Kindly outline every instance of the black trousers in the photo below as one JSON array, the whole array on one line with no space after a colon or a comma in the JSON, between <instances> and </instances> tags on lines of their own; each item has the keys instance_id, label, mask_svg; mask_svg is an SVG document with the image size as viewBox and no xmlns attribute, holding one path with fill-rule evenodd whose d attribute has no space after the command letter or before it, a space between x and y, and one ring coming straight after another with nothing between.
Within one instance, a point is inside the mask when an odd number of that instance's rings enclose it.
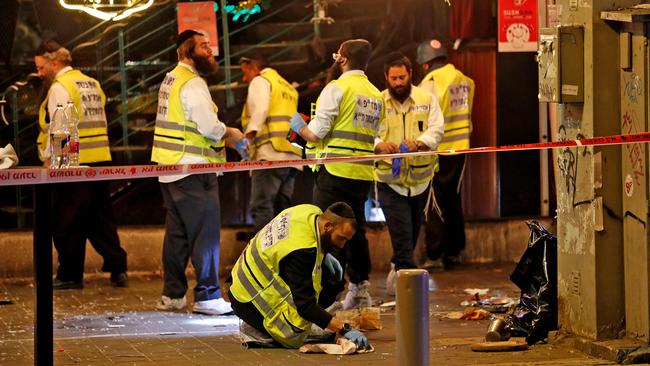
<instances>
[{"instance_id":1,"label":"black trousers","mask_svg":"<svg viewBox=\"0 0 650 366\"><path fill-rule=\"evenodd\" d=\"M324 211L327 207L336 202L342 201L351 206L357 221L357 229L354 235L343 250L332 251L333 255L338 259L345 271L347 263L347 271L350 282L356 284L369 279L369 274L371 270L371 264L368 243L365 234L365 205L372 182L338 177L330 174L323 165L316 175L313 196L314 204ZM329 284L323 288L320 296L327 302L332 301L344 288L344 283L332 277L328 271L323 271L324 282Z\"/></svg>"},{"instance_id":2,"label":"black trousers","mask_svg":"<svg viewBox=\"0 0 650 366\"><path fill-rule=\"evenodd\" d=\"M395 266L395 270L417 268L415 263L413 254L417 241L420 228L424 220L424 210L429 192L428 188L422 193L416 196L403 196L394 191L388 184L382 183L378 183L377 187L380 206L386 219L393 249L393 256L391 261Z\"/></svg>"},{"instance_id":3,"label":"black trousers","mask_svg":"<svg viewBox=\"0 0 650 366\"><path fill-rule=\"evenodd\" d=\"M185 294L188 287L185 269L190 258L196 274L197 285L194 289L194 301L202 301L216 299L222 297L218 276L219 268L220 230L220 207L218 183L216 174L199 174L189 176L174 182L160 184L165 207L167 211L163 249L164 282L163 295L172 298L182 298Z\"/></svg>"},{"instance_id":4,"label":"black trousers","mask_svg":"<svg viewBox=\"0 0 650 366\"><path fill-rule=\"evenodd\" d=\"M81 182L56 184L52 186L53 226L53 241L58 254L59 266L57 272L57 278L64 281L81 281L83 277L85 257L86 241L89 240L91 244L104 260L102 268L103 272L125 272L127 268L127 254L120 244L108 189L108 182L100 181L96 182Z\"/></svg>"},{"instance_id":5,"label":"black trousers","mask_svg":"<svg viewBox=\"0 0 650 366\"><path fill-rule=\"evenodd\" d=\"M443 216L444 223L435 211L429 212L428 219L425 227L427 250L427 256L433 260L446 256L457 256L465 247L465 241L464 220L459 185L462 178L465 162L465 154L447 156L439 156L439 170L435 175L433 179L434 194Z\"/></svg>"}]
</instances>

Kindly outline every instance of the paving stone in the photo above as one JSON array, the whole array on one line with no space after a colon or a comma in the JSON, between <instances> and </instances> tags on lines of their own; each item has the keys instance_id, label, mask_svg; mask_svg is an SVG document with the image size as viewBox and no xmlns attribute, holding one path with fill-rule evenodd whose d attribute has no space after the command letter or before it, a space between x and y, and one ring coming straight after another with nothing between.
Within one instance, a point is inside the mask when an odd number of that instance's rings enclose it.
<instances>
[{"instance_id":1,"label":"paving stone","mask_svg":"<svg viewBox=\"0 0 650 366\"><path fill-rule=\"evenodd\" d=\"M282 366L315 365L360 365L379 366L396 364L395 310L382 313L383 330L368 332L368 337L377 351L373 354L346 356L300 354L297 350L271 349L243 349L238 339L239 320L234 316L215 317L193 314L189 311L169 312L154 311L154 305L160 296L162 281L161 277L135 273L130 275L129 288L112 288L103 274L86 275L84 290L56 291L54 297L55 365L113 365L273 365ZM611 362L589 357L566 346L537 345L525 352L507 352L489 355L472 352L469 345L482 340L489 322L453 320L432 316L430 320L430 364L453 365L479 364L504 365L605 365ZM0 280L0 297L12 299L13 304L0 306L0 365L33 365L33 286L28 279ZM492 292L517 297L517 291L507 278L513 266L500 267L470 268L434 274L435 291L430 292L430 310L432 314L463 310L459 303L468 298L463 288L490 288ZM385 296L385 273L375 273L372 277L374 299L394 300ZM188 302L193 300L190 292Z\"/></svg>"}]
</instances>

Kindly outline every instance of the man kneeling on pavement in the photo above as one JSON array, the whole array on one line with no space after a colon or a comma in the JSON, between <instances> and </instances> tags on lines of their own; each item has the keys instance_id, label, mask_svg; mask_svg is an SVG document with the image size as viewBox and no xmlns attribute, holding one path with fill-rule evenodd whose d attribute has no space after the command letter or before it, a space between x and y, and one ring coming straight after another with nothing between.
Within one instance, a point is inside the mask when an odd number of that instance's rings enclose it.
<instances>
[{"instance_id":1,"label":"man kneeling on pavement","mask_svg":"<svg viewBox=\"0 0 650 366\"><path fill-rule=\"evenodd\" d=\"M232 271L232 284L229 291L233 311L243 322L241 332L245 335L257 335L272 340L287 348L298 348L304 344L314 324L323 329L337 333L355 343L358 348L368 348L369 344L364 334L328 313L324 308L331 304L319 304L319 295L322 289L322 266L341 279L343 272L340 264L329 252L334 248L343 248L356 231L356 221L352 208L344 202L335 202L323 212L316 206L307 204L295 206L284 210L256 234L240 256Z\"/></svg>"}]
</instances>

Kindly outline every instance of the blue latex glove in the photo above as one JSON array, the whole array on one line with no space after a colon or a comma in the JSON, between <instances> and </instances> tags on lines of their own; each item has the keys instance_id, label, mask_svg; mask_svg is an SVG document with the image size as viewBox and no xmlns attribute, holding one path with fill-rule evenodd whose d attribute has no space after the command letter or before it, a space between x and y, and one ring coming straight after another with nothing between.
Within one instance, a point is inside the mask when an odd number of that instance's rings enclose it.
<instances>
[{"instance_id":1,"label":"blue latex glove","mask_svg":"<svg viewBox=\"0 0 650 366\"><path fill-rule=\"evenodd\" d=\"M297 133L299 133L301 128L306 125L300 114L296 112L292 117L291 116L290 123L291 129Z\"/></svg>"},{"instance_id":2,"label":"blue latex glove","mask_svg":"<svg viewBox=\"0 0 650 366\"><path fill-rule=\"evenodd\" d=\"M324 256L323 265L327 268L329 272L333 275L340 281L342 281L343 275L343 271L342 267L340 263L332 254L328 253Z\"/></svg>"},{"instance_id":3,"label":"blue latex glove","mask_svg":"<svg viewBox=\"0 0 650 366\"><path fill-rule=\"evenodd\" d=\"M248 150L249 140L246 138L244 138L237 142L235 146L235 150L239 153L243 160L250 161L250 155Z\"/></svg>"},{"instance_id":4,"label":"blue latex glove","mask_svg":"<svg viewBox=\"0 0 650 366\"><path fill-rule=\"evenodd\" d=\"M358 349L365 349L370 347L369 343L366 336L360 331L354 328L352 328L352 329L343 335L343 337L353 342L354 342Z\"/></svg>"},{"instance_id":5,"label":"blue latex glove","mask_svg":"<svg viewBox=\"0 0 650 366\"><path fill-rule=\"evenodd\" d=\"M401 170L401 166L403 159L404 158L393 158L392 161L392 176L395 177L399 176ZM410 151L407 144L403 143L402 142L399 146L400 153L406 153L410 152Z\"/></svg>"}]
</instances>

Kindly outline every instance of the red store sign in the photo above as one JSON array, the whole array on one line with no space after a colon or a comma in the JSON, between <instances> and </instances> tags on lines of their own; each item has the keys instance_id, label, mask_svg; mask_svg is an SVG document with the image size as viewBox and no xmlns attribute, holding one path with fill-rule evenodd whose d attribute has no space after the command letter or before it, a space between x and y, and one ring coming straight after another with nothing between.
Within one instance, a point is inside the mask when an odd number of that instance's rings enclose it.
<instances>
[{"instance_id":1,"label":"red store sign","mask_svg":"<svg viewBox=\"0 0 650 366\"><path fill-rule=\"evenodd\" d=\"M538 28L538 0L499 0L498 7L498 52L533 52L537 51Z\"/></svg>"}]
</instances>

